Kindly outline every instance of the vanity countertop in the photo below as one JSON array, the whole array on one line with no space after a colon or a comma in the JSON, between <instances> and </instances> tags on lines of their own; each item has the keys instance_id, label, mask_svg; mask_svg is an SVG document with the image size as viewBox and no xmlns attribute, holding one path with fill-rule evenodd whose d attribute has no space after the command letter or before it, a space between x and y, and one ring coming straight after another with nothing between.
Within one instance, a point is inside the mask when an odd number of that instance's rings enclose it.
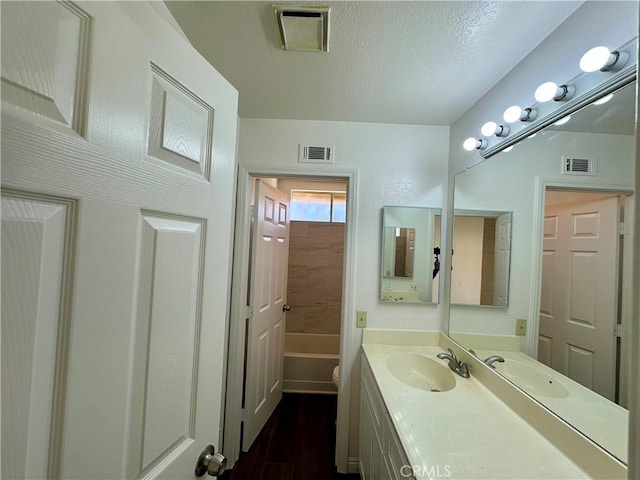
<instances>
[{"instance_id":1,"label":"vanity countertop","mask_svg":"<svg viewBox=\"0 0 640 480\"><path fill-rule=\"evenodd\" d=\"M514 412L474 377L464 378L454 374L456 385L452 390L441 392L429 392L410 387L394 377L386 367L386 358L401 351L420 354L446 365L446 361L437 359L436 355L444 350L438 346L386 345L369 343L362 346L386 406L410 463L422 470L439 473L440 477L424 477L420 478L481 479L515 478L520 479L566 479L590 477L536 430Z\"/></svg>"}]
</instances>

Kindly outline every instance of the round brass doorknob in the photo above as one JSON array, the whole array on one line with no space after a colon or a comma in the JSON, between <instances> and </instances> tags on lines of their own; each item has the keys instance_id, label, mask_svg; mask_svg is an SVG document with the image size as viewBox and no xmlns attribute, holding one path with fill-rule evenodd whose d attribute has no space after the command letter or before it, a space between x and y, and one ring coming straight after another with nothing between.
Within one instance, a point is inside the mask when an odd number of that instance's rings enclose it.
<instances>
[{"instance_id":1,"label":"round brass doorknob","mask_svg":"<svg viewBox=\"0 0 640 480\"><path fill-rule=\"evenodd\" d=\"M198 459L195 470L195 475L199 477L203 476L206 473L211 476L216 477L222 474L225 470L227 459L220 453L215 453L214 445L207 445L201 453Z\"/></svg>"},{"instance_id":2,"label":"round brass doorknob","mask_svg":"<svg viewBox=\"0 0 640 480\"><path fill-rule=\"evenodd\" d=\"M292 307L290 305L284 304L282 308L283 312L286 312L291 311Z\"/></svg>"}]
</instances>

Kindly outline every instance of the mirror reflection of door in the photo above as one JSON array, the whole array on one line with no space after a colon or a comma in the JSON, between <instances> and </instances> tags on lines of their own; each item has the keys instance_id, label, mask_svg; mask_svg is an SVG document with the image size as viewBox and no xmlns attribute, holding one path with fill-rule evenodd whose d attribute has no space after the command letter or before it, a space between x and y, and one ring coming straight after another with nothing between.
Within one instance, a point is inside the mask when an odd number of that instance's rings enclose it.
<instances>
[{"instance_id":1,"label":"mirror reflection of door","mask_svg":"<svg viewBox=\"0 0 640 480\"><path fill-rule=\"evenodd\" d=\"M395 250L394 277L413 277L413 270L415 235L415 228L395 228Z\"/></svg>"},{"instance_id":2,"label":"mirror reflection of door","mask_svg":"<svg viewBox=\"0 0 640 480\"><path fill-rule=\"evenodd\" d=\"M511 222L512 214L508 212L493 212L464 210L455 213L454 222L451 292L451 304L507 307L508 302L511 243Z\"/></svg>"},{"instance_id":3,"label":"mirror reflection of door","mask_svg":"<svg viewBox=\"0 0 640 480\"><path fill-rule=\"evenodd\" d=\"M538 360L609 399L616 400L616 375L617 352L614 332L618 314L619 246L622 238L618 232L620 213L620 198L614 194L548 191L546 195L542 260L542 279L538 349Z\"/></svg>"}]
</instances>

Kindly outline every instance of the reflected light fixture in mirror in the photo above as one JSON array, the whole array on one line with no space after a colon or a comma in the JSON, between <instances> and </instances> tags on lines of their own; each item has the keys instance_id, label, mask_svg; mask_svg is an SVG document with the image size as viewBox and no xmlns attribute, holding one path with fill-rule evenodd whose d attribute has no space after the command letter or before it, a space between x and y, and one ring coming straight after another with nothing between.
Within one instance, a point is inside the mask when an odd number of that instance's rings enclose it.
<instances>
[{"instance_id":1,"label":"reflected light fixture in mirror","mask_svg":"<svg viewBox=\"0 0 640 480\"><path fill-rule=\"evenodd\" d=\"M559 125L563 125L569 122L571 118L571 115L568 115L555 122L554 125L561 126Z\"/></svg>"}]
</instances>

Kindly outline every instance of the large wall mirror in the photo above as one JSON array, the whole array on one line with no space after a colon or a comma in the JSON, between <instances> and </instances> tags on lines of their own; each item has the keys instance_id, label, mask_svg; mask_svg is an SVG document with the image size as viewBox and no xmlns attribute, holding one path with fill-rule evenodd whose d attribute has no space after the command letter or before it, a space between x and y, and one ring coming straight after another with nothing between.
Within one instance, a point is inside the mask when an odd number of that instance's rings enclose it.
<instances>
[{"instance_id":1,"label":"large wall mirror","mask_svg":"<svg viewBox=\"0 0 640 480\"><path fill-rule=\"evenodd\" d=\"M451 305L449 334L483 359L491 355L501 355L505 361L492 364L497 371L623 462L627 463L628 413L628 371L639 366L629 364L628 329L632 299L630 266L633 262L632 240L621 233L619 223L625 220L628 233L635 217L629 196L633 194L636 87L635 82L623 86L604 102L596 102L572 114L569 122L562 125L555 124L520 142L510 152L503 152L455 176L454 208L513 211L509 303L506 309L485 309Z\"/></svg>"},{"instance_id":2,"label":"large wall mirror","mask_svg":"<svg viewBox=\"0 0 640 480\"><path fill-rule=\"evenodd\" d=\"M436 231L435 218L441 214L441 209L415 207L393 206L385 206L383 210L381 274L380 283L380 301L387 303L438 303L436 279L439 267L439 257L433 252L440 244L439 235Z\"/></svg>"}]
</instances>

